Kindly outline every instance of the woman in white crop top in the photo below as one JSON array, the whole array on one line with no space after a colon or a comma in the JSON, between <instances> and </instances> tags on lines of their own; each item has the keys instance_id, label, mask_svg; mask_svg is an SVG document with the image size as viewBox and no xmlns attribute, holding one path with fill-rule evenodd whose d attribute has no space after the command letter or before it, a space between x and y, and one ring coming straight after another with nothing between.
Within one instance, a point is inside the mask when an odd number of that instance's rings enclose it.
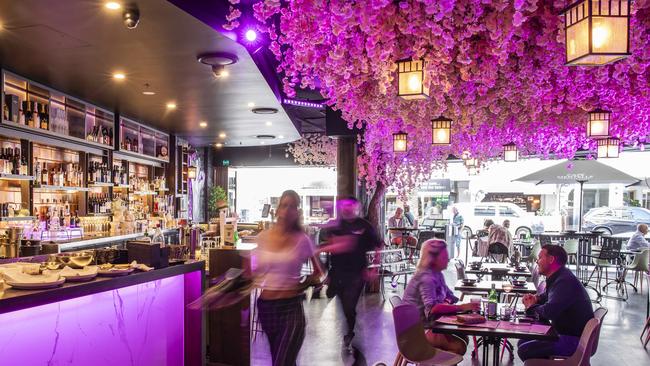
<instances>
[{"instance_id":1,"label":"woman in white crop top","mask_svg":"<svg viewBox=\"0 0 650 366\"><path fill-rule=\"evenodd\" d=\"M307 284L316 283L321 274L319 262L315 257L315 247L301 227L299 210L300 196L294 191L284 191L281 197L276 212L276 224L258 235L257 239L258 247L255 251L257 265L255 271L262 291L257 303L259 320L269 340L273 366L294 366L304 338L305 330L305 319L302 304L305 282L301 283L300 278L302 264L309 260L313 263L314 272L307 280Z\"/></svg>"}]
</instances>

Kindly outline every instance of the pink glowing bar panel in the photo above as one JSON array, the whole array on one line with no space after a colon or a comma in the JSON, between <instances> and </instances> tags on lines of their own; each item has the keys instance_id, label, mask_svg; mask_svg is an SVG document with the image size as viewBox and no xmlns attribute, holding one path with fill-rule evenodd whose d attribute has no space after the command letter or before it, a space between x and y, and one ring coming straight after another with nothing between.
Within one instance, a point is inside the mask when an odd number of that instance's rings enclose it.
<instances>
[{"instance_id":1,"label":"pink glowing bar panel","mask_svg":"<svg viewBox=\"0 0 650 366\"><path fill-rule=\"evenodd\" d=\"M80 365L107 366L138 365L175 366L195 363L186 361L186 337L194 338L185 327L185 322L193 322L194 315L186 313L185 306L190 297L201 296L201 272L197 271L62 301L6 313L0 315L0 364L21 366L42 365Z\"/></svg>"}]
</instances>

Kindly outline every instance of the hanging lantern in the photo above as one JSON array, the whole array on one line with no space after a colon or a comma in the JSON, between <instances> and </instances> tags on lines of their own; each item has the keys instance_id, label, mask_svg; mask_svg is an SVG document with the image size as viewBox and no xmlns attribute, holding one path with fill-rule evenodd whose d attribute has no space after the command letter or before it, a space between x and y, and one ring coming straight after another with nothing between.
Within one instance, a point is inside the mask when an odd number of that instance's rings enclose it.
<instances>
[{"instance_id":1,"label":"hanging lantern","mask_svg":"<svg viewBox=\"0 0 650 366\"><path fill-rule=\"evenodd\" d=\"M398 70L398 96L407 100L426 99L429 95L429 85L428 80L425 80L424 65L424 60L402 60L397 62Z\"/></svg>"},{"instance_id":2,"label":"hanging lantern","mask_svg":"<svg viewBox=\"0 0 650 366\"><path fill-rule=\"evenodd\" d=\"M394 133L393 136L393 152L406 152L407 150L407 140L408 134L404 132L400 131L401 132Z\"/></svg>"},{"instance_id":3,"label":"hanging lantern","mask_svg":"<svg viewBox=\"0 0 650 366\"><path fill-rule=\"evenodd\" d=\"M620 140L617 138L606 138L597 140L598 145L597 154L598 158L617 158L619 155L619 150Z\"/></svg>"},{"instance_id":4,"label":"hanging lantern","mask_svg":"<svg viewBox=\"0 0 650 366\"><path fill-rule=\"evenodd\" d=\"M518 158L518 150L515 144L514 143L510 143L503 146L504 150L504 161L509 162L516 162Z\"/></svg>"},{"instance_id":5,"label":"hanging lantern","mask_svg":"<svg viewBox=\"0 0 650 366\"><path fill-rule=\"evenodd\" d=\"M196 179L197 173L197 168L192 166L189 166L188 169L188 175L187 173L188 179Z\"/></svg>"},{"instance_id":6,"label":"hanging lantern","mask_svg":"<svg viewBox=\"0 0 650 366\"><path fill-rule=\"evenodd\" d=\"M477 159L475 158L470 157L466 159L464 159L464 163L467 168L476 168L477 166Z\"/></svg>"},{"instance_id":7,"label":"hanging lantern","mask_svg":"<svg viewBox=\"0 0 650 366\"><path fill-rule=\"evenodd\" d=\"M449 145L451 140L451 126L452 120L451 120L442 116L432 120L432 145Z\"/></svg>"},{"instance_id":8,"label":"hanging lantern","mask_svg":"<svg viewBox=\"0 0 650 366\"><path fill-rule=\"evenodd\" d=\"M587 137L608 137L611 117L611 112L599 109L589 112L589 120L587 128Z\"/></svg>"},{"instance_id":9,"label":"hanging lantern","mask_svg":"<svg viewBox=\"0 0 650 366\"><path fill-rule=\"evenodd\" d=\"M582 0L576 2L568 7L563 12L565 19L565 31L566 65L575 66L594 66L608 64L624 58L630 55L629 48L630 0Z\"/></svg>"}]
</instances>

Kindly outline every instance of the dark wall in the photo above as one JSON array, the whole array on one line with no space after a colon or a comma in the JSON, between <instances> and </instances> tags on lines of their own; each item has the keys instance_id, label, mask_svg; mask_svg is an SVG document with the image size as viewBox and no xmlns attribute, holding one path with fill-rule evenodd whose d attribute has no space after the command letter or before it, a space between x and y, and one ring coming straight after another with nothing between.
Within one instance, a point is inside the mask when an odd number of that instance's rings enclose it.
<instances>
[{"instance_id":1,"label":"dark wall","mask_svg":"<svg viewBox=\"0 0 650 366\"><path fill-rule=\"evenodd\" d=\"M280 145L247 147L227 147L219 149L212 149L214 152L214 166L224 166L224 160L229 161L229 166L238 167L244 166L257 167L284 166L297 166L290 154L285 158L287 143Z\"/></svg>"}]
</instances>

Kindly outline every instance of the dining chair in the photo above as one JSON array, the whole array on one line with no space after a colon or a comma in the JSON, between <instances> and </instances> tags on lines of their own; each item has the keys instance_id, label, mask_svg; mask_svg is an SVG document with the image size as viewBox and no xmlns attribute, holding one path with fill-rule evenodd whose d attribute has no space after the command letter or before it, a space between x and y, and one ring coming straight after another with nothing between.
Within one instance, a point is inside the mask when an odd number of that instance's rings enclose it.
<instances>
[{"instance_id":1,"label":"dining chair","mask_svg":"<svg viewBox=\"0 0 650 366\"><path fill-rule=\"evenodd\" d=\"M396 295L393 295L389 300L390 303L393 309L398 306L401 305L402 301L401 297Z\"/></svg>"},{"instance_id":2,"label":"dining chair","mask_svg":"<svg viewBox=\"0 0 650 366\"><path fill-rule=\"evenodd\" d=\"M463 357L459 355L432 347L426 340L423 324L418 310L416 306L409 304L401 304L393 309L393 315L397 346L402 359L400 364L395 364L401 366L411 364L421 366L448 366L455 365L463 361Z\"/></svg>"},{"instance_id":3,"label":"dining chair","mask_svg":"<svg viewBox=\"0 0 650 366\"><path fill-rule=\"evenodd\" d=\"M598 347L600 334L604 317L608 313L608 309L603 307L600 307L594 311L594 318L598 320L599 324L597 329L596 336L593 348L592 349L592 357L596 352Z\"/></svg>"},{"instance_id":4,"label":"dining chair","mask_svg":"<svg viewBox=\"0 0 650 366\"><path fill-rule=\"evenodd\" d=\"M645 249L634 256L632 263L626 266L622 277L625 278L628 271L633 271L635 275L634 278L634 285L636 286L638 279L640 282L640 292L643 293L643 282L644 278L643 274L650 272L650 249ZM650 291L650 282L648 285Z\"/></svg>"},{"instance_id":5,"label":"dining chair","mask_svg":"<svg viewBox=\"0 0 650 366\"><path fill-rule=\"evenodd\" d=\"M565 250L567 254L569 264L571 261L571 259L574 259L577 266L578 256L579 240L577 239L567 239L564 243L563 247Z\"/></svg>"},{"instance_id":6,"label":"dining chair","mask_svg":"<svg viewBox=\"0 0 650 366\"><path fill-rule=\"evenodd\" d=\"M590 319L584 328L577 348L573 355L565 359L529 359L524 362L524 366L590 366L590 359L592 355L592 350L596 341L597 329L599 325L599 321L595 318Z\"/></svg>"},{"instance_id":7,"label":"dining chair","mask_svg":"<svg viewBox=\"0 0 650 366\"><path fill-rule=\"evenodd\" d=\"M456 271L457 276L457 280L462 280L466 278L465 267L464 263L462 260L458 259L454 264ZM464 297L464 291L463 293L462 291L460 296L459 301L462 301Z\"/></svg>"},{"instance_id":8,"label":"dining chair","mask_svg":"<svg viewBox=\"0 0 650 366\"><path fill-rule=\"evenodd\" d=\"M507 246L504 243L495 242L488 245L488 258L495 263L502 263L507 261L509 253Z\"/></svg>"}]
</instances>

